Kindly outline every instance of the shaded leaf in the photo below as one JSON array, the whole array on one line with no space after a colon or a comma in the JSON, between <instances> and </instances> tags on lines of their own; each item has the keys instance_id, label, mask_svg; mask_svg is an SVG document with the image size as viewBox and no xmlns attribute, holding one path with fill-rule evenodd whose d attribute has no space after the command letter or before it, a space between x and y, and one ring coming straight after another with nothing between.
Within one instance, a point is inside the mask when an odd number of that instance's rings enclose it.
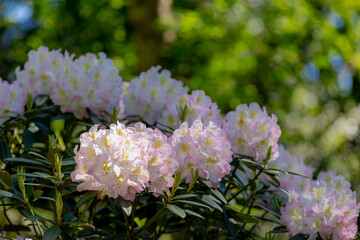
<instances>
[{"instance_id":1,"label":"shaded leaf","mask_svg":"<svg viewBox=\"0 0 360 240\"><path fill-rule=\"evenodd\" d=\"M0 156L2 160L7 159L5 158L9 158L11 157L11 153L10 149L8 145L5 141L0 141Z\"/></svg>"},{"instance_id":2,"label":"shaded leaf","mask_svg":"<svg viewBox=\"0 0 360 240\"><path fill-rule=\"evenodd\" d=\"M167 207L170 211L182 218L184 218L186 215L185 211L179 207L175 205L171 204L168 204Z\"/></svg>"},{"instance_id":3,"label":"shaded leaf","mask_svg":"<svg viewBox=\"0 0 360 240\"><path fill-rule=\"evenodd\" d=\"M56 225L47 230L44 234L44 239L49 240L56 240L61 232L61 230L58 225L57 227Z\"/></svg>"},{"instance_id":4,"label":"shaded leaf","mask_svg":"<svg viewBox=\"0 0 360 240\"><path fill-rule=\"evenodd\" d=\"M184 210L184 211L189 214L200 218L203 219L205 218L203 217L199 214L191 210L187 209Z\"/></svg>"},{"instance_id":5,"label":"shaded leaf","mask_svg":"<svg viewBox=\"0 0 360 240\"><path fill-rule=\"evenodd\" d=\"M76 204L75 208L77 208L82 205L86 203L92 199L96 197L97 197L98 193L99 192L93 191L89 191L87 192L83 195L81 197L77 203Z\"/></svg>"},{"instance_id":6,"label":"shaded leaf","mask_svg":"<svg viewBox=\"0 0 360 240\"><path fill-rule=\"evenodd\" d=\"M23 134L23 138L24 148L25 152L28 152L32 146L34 142L34 140L32 134L29 130L25 129L27 130L24 130Z\"/></svg>"}]
</instances>

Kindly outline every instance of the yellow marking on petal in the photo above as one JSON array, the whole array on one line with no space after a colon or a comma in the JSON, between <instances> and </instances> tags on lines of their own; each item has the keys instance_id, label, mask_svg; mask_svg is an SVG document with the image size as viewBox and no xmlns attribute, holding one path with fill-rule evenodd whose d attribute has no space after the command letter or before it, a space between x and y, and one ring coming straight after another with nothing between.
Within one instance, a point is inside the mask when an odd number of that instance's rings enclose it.
<instances>
[{"instance_id":1,"label":"yellow marking on petal","mask_svg":"<svg viewBox=\"0 0 360 240\"><path fill-rule=\"evenodd\" d=\"M206 147L208 147L212 144L213 140L213 138L211 137L209 137L205 139L204 143Z\"/></svg>"},{"instance_id":2,"label":"yellow marking on petal","mask_svg":"<svg viewBox=\"0 0 360 240\"><path fill-rule=\"evenodd\" d=\"M336 181L335 189L338 190L342 187L342 184L339 180L337 183Z\"/></svg>"},{"instance_id":3,"label":"yellow marking on petal","mask_svg":"<svg viewBox=\"0 0 360 240\"><path fill-rule=\"evenodd\" d=\"M202 97L201 96L197 96L196 100L196 104L200 104L202 100Z\"/></svg>"},{"instance_id":4,"label":"yellow marking on petal","mask_svg":"<svg viewBox=\"0 0 360 240\"><path fill-rule=\"evenodd\" d=\"M265 124L261 125L258 129L260 131L266 131L268 128L269 127Z\"/></svg>"},{"instance_id":5,"label":"yellow marking on petal","mask_svg":"<svg viewBox=\"0 0 360 240\"><path fill-rule=\"evenodd\" d=\"M255 119L257 116L257 112L253 110L251 110L250 113L250 118Z\"/></svg>"},{"instance_id":6,"label":"yellow marking on petal","mask_svg":"<svg viewBox=\"0 0 360 240\"><path fill-rule=\"evenodd\" d=\"M169 158L164 162L167 164L171 163L171 158Z\"/></svg>"},{"instance_id":7,"label":"yellow marking on petal","mask_svg":"<svg viewBox=\"0 0 360 240\"><path fill-rule=\"evenodd\" d=\"M162 141L160 140L156 140L154 144L154 148L157 149L163 145Z\"/></svg>"},{"instance_id":8,"label":"yellow marking on petal","mask_svg":"<svg viewBox=\"0 0 360 240\"><path fill-rule=\"evenodd\" d=\"M293 208L291 212L291 215L296 218L299 218L299 216L298 212L296 208Z\"/></svg>"},{"instance_id":9,"label":"yellow marking on petal","mask_svg":"<svg viewBox=\"0 0 360 240\"><path fill-rule=\"evenodd\" d=\"M348 210L344 212L345 215L349 215L352 211L351 209Z\"/></svg>"},{"instance_id":10,"label":"yellow marking on petal","mask_svg":"<svg viewBox=\"0 0 360 240\"><path fill-rule=\"evenodd\" d=\"M111 143L111 140L109 136L106 136L103 140L104 145L107 147L109 147Z\"/></svg>"},{"instance_id":11,"label":"yellow marking on petal","mask_svg":"<svg viewBox=\"0 0 360 240\"><path fill-rule=\"evenodd\" d=\"M130 95L130 99L134 101L137 99L135 94L132 92Z\"/></svg>"},{"instance_id":12,"label":"yellow marking on petal","mask_svg":"<svg viewBox=\"0 0 360 240\"><path fill-rule=\"evenodd\" d=\"M240 137L236 139L236 142L241 145L246 143L246 141L242 138Z\"/></svg>"},{"instance_id":13,"label":"yellow marking on petal","mask_svg":"<svg viewBox=\"0 0 360 240\"><path fill-rule=\"evenodd\" d=\"M244 110L240 110L242 111L239 111L238 116L242 119L244 119L246 116L246 112Z\"/></svg>"},{"instance_id":14,"label":"yellow marking on petal","mask_svg":"<svg viewBox=\"0 0 360 240\"><path fill-rule=\"evenodd\" d=\"M331 183L332 182L332 178L329 176L328 176L325 178L326 182Z\"/></svg>"},{"instance_id":15,"label":"yellow marking on petal","mask_svg":"<svg viewBox=\"0 0 360 240\"><path fill-rule=\"evenodd\" d=\"M120 137L122 134L122 129L121 128L117 128L117 133Z\"/></svg>"},{"instance_id":16,"label":"yellow marking on petal","mask_svg":"<svg viewBox=\"0 0 360 240\"><path fill-rule=\"evenodd\" d=\"M14 100L16 97L16 91L12 91L10 94L10 99Z\"/></svg>"},{"instance_id":17,"label":"yellow marking on petal","mask_svg":"<svg viewBox=\"0 0 360 240\"><path fill-rule=\"evenodd\" d=\"M102 168L106 173L110 171L111 167L107 162L105 162L102 164Z\"/></svg>"},{"instance_id":18,"label":"yellow marking on petal","mask_svg":"<svg viewBox=\"0 0 360 240\"><path fill-rule=\"evenodd\" d=\"M90 134L90 138L92 139L96 139L95 138L96 131L92 131Z\"/></svg>"},{"instance_id":19,"label":"yellow marking on petal","mask_svg":"<svg viewBox=\"0 0 360 240\"><path fill-rule=\"evenodd\" d=\"M179 146L180 151L184 152L185 153L189 153L190 151L190 145L189 145L185 143L181 143L180 148Z\"/></svg>"},{"instance_id":20,"label":"yellow marking on petal","mask_svg":"<svg viewBox=\"0 0 360 240\"><path fill-rule=\"evenodd\" d=\"M184 95L180 97L179 102L180 105L183 106L185 105L187 100L185 95Z\"/></svg>"},{"instance_id":21,"label":"yellow marking on petal","mask_svg":"<svg viewBox=\"0 0 360 240\"><path fill-rule=\"evenodd\" d=\"M39 62L42 63L43 63L44 59L45 59L46 55L45 53L40 53L38 56Z\"/></svg>"},{"instance_id":22,"label":"yellow marking on petal","mask_svg":"<svg viewBox=\"0 0 360 240\"><path fill-rule=\"evenodd\" d=\"M68 76L70 72L70 68L68 67L66 67L65 70L65 74Z\"/></svg>"},{"instance_id":23,"label":"yellow marking on petal","mask_svg":"<svg viewBox=\"0 0 360 240\"><path fill-rule=\"evenodd\" d=\"M72 76L70 79L70 83L74 86L77 86L79 82L76 76Z\"/></svg>"},{"instance_id":24,"label":"yellow marking on petal","mask_svg":"<svg viewBox=\"0 0 360 240\"><path fill-rule=\"evenodd\" d=\"M182 129L181 128L180 133L182 136L186 136L187 134L187 129Z\"/></svg>"},{"instance_id":25,"label":"yellow marking on petal","mask_svg":"<svg viewBox=\"0 0 360 240\"><path fill-rule=\"evenodd\" d=\"M186 168L195 168L196 166L192 163L190 162L186 164Z\"/></svg>"},{"instance_id":26,"label":"yellow marking on petal","mask_svg":"<svg viewBox=\"0 0 360 240\"><path fill-rule=\"evenodd\" d=\"M57 60L53 60L52 63L55 69L56 69L60 66L60 62Z\"/></svg>"},{"instance_id":27,"label":"yellow marking on petal","mask_svg":"<svg viewBox=\"0 0 360 240\"><path fill-rule=\"evenodd\" d=\"M93 148L89 148L87 152L89 156L90 155L91 157L95 157L95 154Z\"/></svg>"},{"instance_id":28,"label":"yellow marking on petal","mask_svg":"<svg viewBox=\"0 0 360 240\"><path fill-rule=\"evenodd\" d=\"M124 85L123 88L123 95L127 95L128 93L128 89L127 85Z\"/></svg>"},{"instance_id":29,"label":"yellow marking on petal","mask_svg":"<svg viewBox=\"0 0 360 240\"><path fill-rule=\"evenodd\" d=\"M152 158L151 159L149 162L150 164L154 164L158 163L158 158L159 157L155 156Z\"/></svg>"},{"instance_id":30,"label":"yellow marking on petal","mask_svg":"<svg viewBox=\"0 0 360 240\"><path fill-rule=\"evenodd\" d=\"M101 75L101 74L98 70L94 75L95 82L96 81L98 81L100 79Z\"/></svg>"},{"instance_id":31,"label":"yellow marking on petal","mask_svg":"<svg viewBox=\"0 0 360 240\"><path fill-rule=\"evenodd\" d=\"M137 174L142 172L141 169L141 167L139 167L135 168L132 172L132 174Z\"/></svg>"},{"instance_id":32,"label":"yellow marking on petal","mask_svg":"<svg viewBox=\"0 0 360 240\"><path fill-rule=\"evenodd\" d=\"M167 96L171 96L174 92L174 88L172 87L168 90L167 95Z\"/></svg>"},{"instance_id":33,"label":"yellow marking on petal","mask_svg":"<svg viewBox=\"0 0 360 240\"><path fill-rule=\"evenodd\" d=\"M88 170L88 167L84 165L82 166L82 170L85 174Z\"/></svg>"},{"instance_id":34,"label":"yellow marking on petal","mask_svg":"<svg viewBox=\"0 0 360 240\"><path fill-rule=\"evenodd\" d=\"M86 71L88 71L89 70L91 66L90 62L85 62L83 65Z\"/></svg>"},{"instance_id":35,"label":"yellow marking on petal","mask_svg":"<svg viewBox=\"0 0 360 240\"><path fill-rule=\"evenodd\" d=\"M206 159L206 161L208 164L212 164L213 165L217 163L217 158L214 156L210 156L210 157Z\"/></svg>"},{"instance_id":36,"label":"yellow marking on petal","mask_svg":"<svg viewBox=\"0 0 360 240\"><path fill-rule=\"evenodd\" d=\"M165 77L161 77L160 76L159 81L161 85L165 85L167 83L168 79Z\"/></svg>"},{"instance_id":37,"label":"yellow marking on petal","mask_svg":"<svg viewBox=\"0 0 360 240\"><path fill-rule=\"evenodd\" d=\"M126 139L125 142L126 145L130 145L130 143L131 145L130 140Z\"/></svg>"},{"instance_id":38,"label":"yellow marking on petal","mask_svg":"<svg viewBox=\"0 0 360 240\"><path fill-rule=\"evenodd\" d=\"M242 129L244 127L245 123L246 122L242 119L239 119L236 125L237 125L238 128Z\"/></svg>"},{"instance_id":39,"label":"yellow marking on petal","mask_svg":"<svg viewBox=\"0 0 360 240\"><path fill-rule=\"evenodd\" d=\"M262 146L267 145L268 145L268 139L263 139L265 140L260 141L260 145L264 145Z\"/></svg>"},{"instance_id":40,"label":"yellow marking on petal","mask_svg":"<svg viewBox=\"0 0 360 240\"><path fill-rule=\"evenodd\" d=\"M339 198L338 203L341 203L339 204L346 202L347 198L347 196L343 196Z\"/></svg>"},{"instance_id":41,"label":"yellow marking on petal","mask_svg":"<svg viewBox=\"0 0 360 240\"><path fill-rule=\"evenodd\" d=\"M123 176L120 174L116 179L116 181L120 183L121 182L124 180Z\"/></svg>"},{"instance_id":42,"label":"yellow marking on petal","mask_svg":"<svg viewBox=\"0 0 360 240\"><path fill-rule=\"evenodd\" d=\"M174 119L173 115L169 114L168 114L165 119L166 119L166 122L170 123L171 126L173 124L175 119Z\"/></svg>"},{"instance_id":43,"label":"yellow marking on petal","mask_svg":"<svg viewBox=\"0 0 360 240\"><path fill-rule=\"evenodd\" d=\"M127 161L129 156L129 155L127 151L124 151L122 157L122 162Z\"/></svg>"},{"instance_id":44,"label":"yellow marking on petal","mask_svg":"<svg viewBox=\"0 0 360 240\"><path fill-rule=\"evenodd\" d=\"M35 76L36 74L35 70L33 69L29 69L28 73L29 73L30 76Z\"/></svg>"},{"instance_id":45,"label":"yellow marking on petal","mask_svg":"<svg viewBox=\"0 0 360 240\"><path fill-rule=\"evenodd\" d=\"M50 79L50 77L46 74L44 73L40 75L39 78L40 80L45 81L49 81Z\"/></svg>"},{"instance_id":46,"label":"yellow marking on petal","mask_svg":"<svg viewBox=\"0 0 360 240\"><path fill-rule=\"evenodd\" d=\"M189 107L188 110L188 115L190 116L194 116L195 112L195 110L193 108Z\"/></svg>"},{"instance_id":47,"label":"yellow marking on petal","mask_svg":"<svg viewBox=\"0 0 360 240\"><path fill-rule=\"evenodd\" d=\"M320 189L316 189L315 194L316 198L319 199L322 197L323 193L323 192L322 188L318 188Z\"/></svg>"},{"instance_id":48,"label":"yellow marking on petal","mask_svg":"<svg viewBox=\"0 0 360 240\"><path fill-rule=\"evenodd\" d=\"M141 87L144 88L145 88L147 84L146 79L142 79L141 82Z\"/></svg>"},{"instance_id":49,"label":"yellow marking on petal","mask_svg":"<svg viewBox=\"0 0 360 240\"><path fill-rule=\"evenodd\" d=\"M153 99L155 99L157 95L158 91L156 88L152 88L154 89L151 89L150 93L150 97Z\"/></svg>"},{"instance_id":50,"label":"yellow marking on petal","mask_svg":"<svg viewBox=\"0 0 360 240\"><path fill-rule=\"evenodd\" d=\"M332 207L328 205L328 206L325 207L324 213L328 215L329 214L331 213Z\"/></svg>"}]
</instances>

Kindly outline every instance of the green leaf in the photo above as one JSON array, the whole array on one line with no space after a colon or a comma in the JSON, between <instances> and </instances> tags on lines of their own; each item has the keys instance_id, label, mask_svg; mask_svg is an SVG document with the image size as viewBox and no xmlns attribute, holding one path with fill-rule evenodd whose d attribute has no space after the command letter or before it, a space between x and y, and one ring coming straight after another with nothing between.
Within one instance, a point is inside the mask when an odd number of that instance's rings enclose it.
<instances>
[{"instance_id":1,"label":"green leaf","mask_svg":"<svg viewBox=\"0 0 360 240\"><path fill-rule=\"evenodd\" d=\"M270 147L268 149L265 160L263 162L264 167L266 168L267 164L270 160L272 151L272 147L270 144Z\"/></svg>"},{"instance_id":2,"label":"green leaf","mask_svg":"<svg viewBox=\"0 0 360 240\"><path fill-rule=\"evenodd\" d=\"M181 194L183 195L179 195L172 198L174 200L184 199L194 197L198 197L198 195L194 194Z\"/></svg>"},{"instance_id":3,"label":"green leaf","mask_svg":"<svg viewBox=\"0 0 360 240\"><path fill-rule=\"evenodd\" d=\"M223 217L225 225L227 229L231 235L231 236L235 238L237 237L239 233L238 228L234 223L230 222L228 217L225 211L223 213Z\"/></svg>"},{"instance_id":4,"label":"green leaf","mask_svg":"<svg viewBox=\"0 0 360 240\"><path fill-rule=\"evenodd\" d=\"M261 222L261 220L254 216L246 214L239 212L230 212L230 214L236 221L246 223L256 223Z\"/></svg>"},{"instance_id":5,"label":"green leaf","mask_svg":"<svg viewBox=\"0 0 360 240\"><path fill-rule=\"evenodd\" d=\"M28 164L41 165L47 167L49 167L46 164L38 161L22 158L5 158L4 161L13 162L19 162L23 164Z\"/></svg>"},{"instance_id":6,"label":"green leaf","mask_svg":"<svg viewBox=\"0 0 360 240\"><path fill-rule=\"evenodd\" d=\"M86 111L89 117L90 121L94 124L98 124L100 121L98 117L94 114L92 112L89 108L86 108Z\"/></svg>"},{"instance_id":7,"label":"green leaf","mask_svg":"<svg viewBox=\"0 0 360 240\"><path fill-rule=\"evenodd\" d=\"M185 218L186 214L184 210L177 206L172 204L167 204L167 208L172 212L182 218Z\"/></svg>"},{"instance_id":8,"label":"green leaf","mask_svg":"<svg viewBox=\"0 0 360 240\"><path fill-rule=\"evenodd\" d=\"M56 240L61 232L61 231L60 227L55 225L55 226L52 227L46 231L44 235L44 239L49 240Z\"/></svg>"},{"instance_id":9,"label":"green leaf","mask_svg":"<svg viewBox=\"0 0 360 240\"><path fill-rule=\"evenodd\" d=\"M42 132L46 135L50 135L51 133L51 131L47 126L40 122L36 121L35 124L38 128L39 127Z\"/></svg>"},{"instance_id":10,"label":"green leaf","mask_svg":"<svg viewBox=\"0 0 360 240\"><path fill-rule=\"evenodd\" d=\"M8 145L5 141L0 141L0 156L2 160L7 159L5 158L9 158L11 157L11 153L10 149Z\"/></svg>"},{"instance_id":11,"label":"green leaf","mask_svg":"<svg viewBox=\"0 0 360 240\"><path fill-rule=\"evenodd\" d=\"M83 195L81 197L77 203L76 204L75 208L77 208L82 205L86 203L92 199L96 197L97 197L98 193L99 192L93 191L89 191L87 192Z\"/></svg>"},{"instance_id":12,"label":"green leaf","mask_svg":"<svg viewBox=\"0 0 360 240\"><path fill-rule=\"evenodd\" d=\"M223 193L221 193L216 189L210 189L210 191L211 193L225 204L227 204L227 200L225 198L222 194Z\"/></svg>"},{"instance_id":13,"label":"green leaf","mask_svg":"<svg viewBox=\"0 0 360 240\"><path fill-rule=\"evenodd\" d=\"M204 219L204 217L203 217L199 214L191 210L187 209L183 210L190 215L192 215L198 217L202 219Z\"/></svg>"},{"instance_id":14,"label":"green leaf","mask_svg":"<svg viewBox=\"0 0 360 240\"><path fill-rule=\"evenodd\" d=\"M183 226L179 225L181 226L174 226L166 227L164 232L167 233L179 232L184 230L188 227L187 226Z\"/></svg>"},{"instance_id":15,"label":"green leaf","mask_svg":"<svg viewBox=\"0 0 360 240\"><path fill-rule=\"evenodd\" d=\"M0 179L4 184L10 188L11 188L11 187L13 184L12 178L10 174L7 172L3 171L1 172L0 173Z\"/></svg>"},{"instance_id":16,"label":"green leaf","mask_svg":"<svg viewBox=\"0 0 360 240\"><path fill-rule=\"evenodd\" d=\"M218 210L221 212L223 212L222 208L214 201L212 199L205 195L206 196L202 196L201 200L200 198L201 201L209 206Z\"/></svg>"},{"instance_id":17,"label":"green leaf","mask_svg":"<svg viewBox=\"0 0 360 240\"><path fill-rule=\"evenodd\" d=\"M32 95L29 91L27 98L27 104L26 102L27 110L27 111L31 110L33 105L33 100Z\"/></svg>"},{"instance_id":18,"label":"green leaf","mask_svg":"<svg viewBox=\"0 0 360 240\"><path fill-rule=\"evenodd\" d=\"M22 200L21 198L14 194L10 192L4 190L0 190L0 196L5 197L14 198L12 199Z\"/></svg>"},{"instance_id":19,"label":"green leaf","mask_svg":"<svg viewBox=\"0 0 360 240\"><path fill-rule=\"evenodd\" d=\"M35 190L33 194L33 201L37 200L41 195L42 197L43 191L41 190Z\"/></svg>"},{"instance_id":20,"label":"green leaf","mask_svg":"<svg viewBox=\"0 0 360 240\"><path fill-rule=\"evenodd\" d=\"M294 236L289 239L290 240L306 240L309 238L305 235L301 234L298 234Z\"/></svg>"},{"instance_id":21,"label":"green leaf","mask_svg":"<svg viewBox=\"0 0 360 240\"><path fill-rule=\"evenodd\" d=\"M27 130L24 130L23 134L23 138L24 148L25 152L28 152L32 146L34 142L34 140L32 134L29 130L25 129Z\"/></svg>"},{"instance_id":22,"label":"green leaf","mask_svg":"<svg viewBox=\"0 0 360 240\"><path fill-rule=\"evenodd\" d=\"M182 203L196 206L200 207L204 207L210 209L212 208L204 204L198 202L186 200L176 200L176 202L178 202Z\"/></svg>"},{"instance_id":23,"label":"green leaf","mask_svg":"<svg viewBox=\"0 0 360 240\"><path fill-rule=\"evenodd\" d=\"M35 97L34 101L36 106L40 106L44 104L49 98L47 95L39 95ZM28 109L29 110L32 108Z\"/></svg>"}]
</instances>

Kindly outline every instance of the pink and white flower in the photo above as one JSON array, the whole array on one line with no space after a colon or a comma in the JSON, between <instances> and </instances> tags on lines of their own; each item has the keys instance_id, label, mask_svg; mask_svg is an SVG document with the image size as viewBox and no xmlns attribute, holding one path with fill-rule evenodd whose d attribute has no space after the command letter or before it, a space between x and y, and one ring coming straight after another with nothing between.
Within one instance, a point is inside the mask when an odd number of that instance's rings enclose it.
<instances>
[{"instance_id":1,"label":"pink and white flower","mask_svg":"<svg viewBox=\"0 0 360 240\"><path fill-rule=\"evenodd\" d=\"M235 153L252 157L256 160L263 161L266 157L267 152L270 146L272 146L271 160L278 158L278 142L281 132L279 125L277 123L277 119L276 115L268 116L265 106L262 110L257 103L252 103L248 106L243 104L237 106L236 111L232 111L227 114L223 122L222 126L231 142L232 150Z\"/></svg>"},{"instance_id":2,"label":"pink and white flower","mask_svg":"<svg viewBox=\"0 0 360 240\"><path fill-rule=\"evenodd\" d=\"M190 183L197 169L199 169L199 177L210 181L213 185L213 187L218 187L219 183L224 176L230 172L231 168L230 164L232 160L232 153L230 149L230 143L226 136L224 131L214 123L210 121L207 126L203 125L200 119L194 121L191 127L189 127L187 122L182 123L179 128L175 130L169 140L176 152L176 159L179 163L180 168L182 168L182 174L186 183Z\"/></svg>"},{"instance_id":3,"label":"pink and white flower","mask_svg":"<svg viewBox=\"0 0 360 240\"><path fill-rule=\"evenodd\" d=\"M78 186L78 191L91 190L100 192L104 195L114 198L122 197L126 200L134 200L136 193L140 193L147 188L153 191L156 196L172 186L174 181L173 177L174 173L178 168L178 164L175 159L174 152L166 136L156 129L147 128L143 123L137 123L132 127L127 127L123 124L118 122L117 124L112 124L109 129L102 129L98 130L98 125L93 126L87 133L83 133L80 138L80 148L76 147L74 151L76 155L75 160L77 165L75 170L71 175L73 181L82 181Z\"/></svg>"}]
</instances>

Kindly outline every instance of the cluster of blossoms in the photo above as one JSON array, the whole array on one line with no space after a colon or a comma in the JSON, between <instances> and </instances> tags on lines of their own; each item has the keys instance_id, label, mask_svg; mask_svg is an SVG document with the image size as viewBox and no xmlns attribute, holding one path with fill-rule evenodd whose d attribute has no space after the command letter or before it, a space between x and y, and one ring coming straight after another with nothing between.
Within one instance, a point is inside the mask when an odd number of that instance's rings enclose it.
<instances>
[{"instance_id":1,"label":"cluster of blossoms","mask_svg":"<svg viewBox=\"0 0 360 240\"><path fill-rule=\"evenodd\" d=\"M122 90L122 80L117 69L113 64L113 60L106 58L105 53L99 53L99 58L94 54L89 53L74 60L74 55L70 55L66 51L64 55L58 50L49 51L47 47L41 47L36 51L30 51L28 55L28 61L25 63L23 71L17 68L16 73L17 79L22 87L33 94L33 96L40 95L49 95L55 105L61 105L61 112L73 112L76 117L81 119L88 117L86 107L96 114L100 115L104 112L110 113L114 107L118 107L120 97Z\"/></svg>"},{"instance_id":2,"label":"cluster of blossoms","mask_svg":"<svg viewBox=\"0 0 360 240\"><path fill-rule=\"evenodd\" d=\"M230 143L222 129L210 121L208 125L203 125L200 119L196 119L189 129L187 122L182 123L180 127L174 131L173 135L168 139L176 152L176 158L182 171L186 183L191 182L195 173L196 169L199 169L199 177L210 181L214 187L218 187L219 183L224 176L230 172L231 168L230 163L232 160L232 153L230 149Z\"/></svg>"},{"instance_id":3,"label":"cluster of blossoms","mask_svg":"<svg viewBox=\"0 0 360 240\"><path fill-rule=\"evenodd\" d=\"M252 157L256 160L263 161L266 157L267 152L270 146L272 146L272 150L271 159L276 159L278 156L278 142L281 132L279 125L277 125L277 120L276 115L268 116L265 106L262 110L257 103L252 103L248 106L245 104L238 105L235 111L231 111L226 115L222 126L231 142L232 150L235 153Z\"/></svg>"},{"instance_id":4,"label":"cluster of blossoms","mask_svg":"<svg viewBox=\"0 0 360 240\"><path fill-rule=\"evenodd\" d=\"M183 96L181 104L179 107L184 108L187 104L187 109L186 118L183 120L190 125L197 119L202 119L203 124L207 124L211 121L216 124L220 126L223 120L217 105L216 103L212 102L211 98L205 95L204 91L200 90L194 90L191 95L187 95ZM179 127L181 123L175 102L172 102L172 104L168 104L166 109L162 112L162 117L159 122L171 127L175 128Z\"/></svg>"},{"instance_id":5,"label":"cluster of blossoms","mask_svg":"<svg viewBox=\"0 0 360 240\"><path fill-rule=\"evenodd\" d=\"M176 104L186 101L186 95L188 91L188 88L183 86L183 83L172 78L170 72L166 70L160 72L161 66L150 68L147 72L143 72L137 77L131 80L128 86L124 88L124 93L122 99L124 105L124 109L123 111L124 115L138 115L150 124L153 124L160 119L163 112L167 107L168 105L172 105L176 106Z\"/></svg>"},{"instance_id":6,"label":"cluster of blossoms","mask_svg":"<svg viewBox=\"0 0 360 240\"><path fill-rule=\"evenodd\" d=\"M291 172L303 175L303 176L296 175L292 174L288 174L280 173L280 186L287 191L294 190L302 188L305 184L308 178L311 179L313 175L314 169L310 165L306 165L303 159L293 156L281 145L279 145L279 155L277 160L269 163L268 167Z\"/></svg>"},{"instance_id":7,"label":"cluster of blossoms","mask_svg":"<svg viewBox=\"0 0 360 240\"><path fill-rule=\"evenodd\" d=\"M171 187L174 181L173 177L174 173L178 168L178 164L175 160L174 152L166 137L160 130L148 128L142 123L137 123L132 127L126 127L121 123L110 125L110 129L104 129L98 130L98 125L93 126L90 131L82 134L80 138L80 149L78 150L78 146L74 149L76 155L75 158L77 165L75 170L71 175L73 181L83 181L78 186L78 191L91 190L97 191L112 198L116 198L120 196L126 200L134 200L136 193L141 193L146 187L155 192L162 192Z\"/></svg>"},{"instance_id":8,"label":"cluster of blossoms","mask_svg":"<svg viewBox=\"0 0 360 240\"><path fill-rule=\"evenodd\" d=\"M19 86L19 82L15 81L14 83L10 84L6 81L3 81L0 77L0 124L2 124L5 120L6 122L6 116L11 116L15 114L13 113L23 113L27 98L27 94L23 89L23 88Z\"/></svg>"},{"instance_id":9,"label":"cluster of blossoms","mask_svg":"<svg viewBox=\"0 0 360 240\"><path fill-rule=\"evenodd\" d=\"M316 181L309 180L305 183L304 187L296 190L290 190L289 202L281 209L282 214L281 217L282 222L287 226L291 237L299 233L305 234L309 234L309 240L316 239L319 233L322 239L347 240L353 239L357 232L357 227L356 222L359 210L359 206L356 202L356 193L351 191L350 187L350 183L346 181L342 176L336 176L333 172L327 173L320 173Z\"/></svg>"}]
</instances>

